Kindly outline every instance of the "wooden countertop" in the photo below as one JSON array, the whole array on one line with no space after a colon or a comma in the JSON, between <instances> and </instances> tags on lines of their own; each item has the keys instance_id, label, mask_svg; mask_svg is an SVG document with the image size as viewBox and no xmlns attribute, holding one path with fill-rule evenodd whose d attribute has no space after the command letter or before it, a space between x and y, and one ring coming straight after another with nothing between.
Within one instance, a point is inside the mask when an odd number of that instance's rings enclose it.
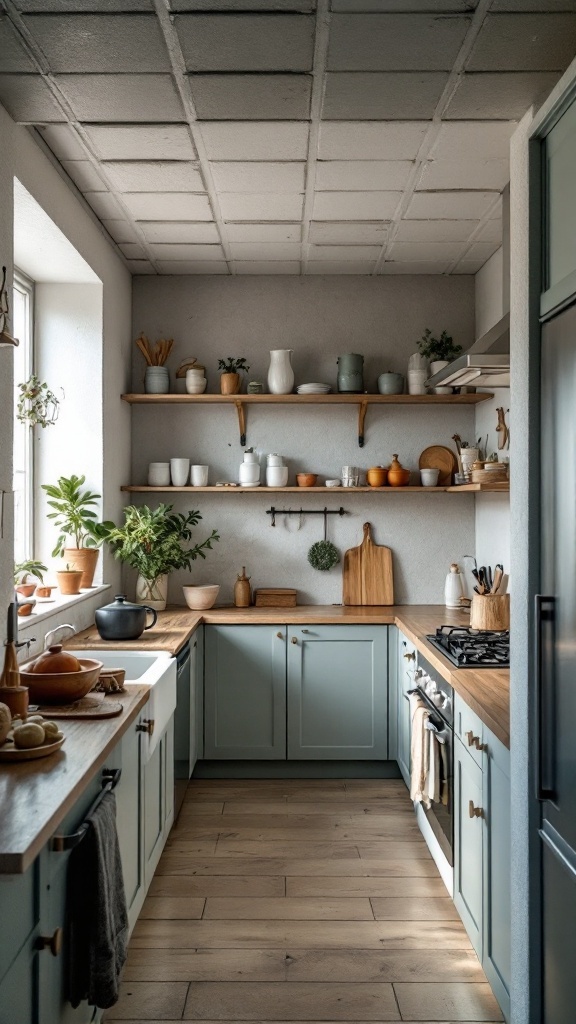
<instances>
[{"instance_id":1,"label":"wooden countertop","mask_svg":"<svg viewBox=\"0 0 576 1024\"><path fill-rule=\"evenodd\" d=\"M60 750L45 758L16 764L0 762L0 805L3 809L0 821L0 874L24 873L33 862L104 762L106 758L148 699L149 686L131 683L126 693L117 695L125 710L118 717L93 721L62 720L60 726L67 739Z\"/></svg>"},{"instance_id":2,"label":"wooden countertop","mask_svg":"<svg viewBox=\"0 0 576 1024\"><path fill-rule=\"evenodd\" d=\"M70 650L84 648L107 650L154 649L167 651L176 656L201 624L284 624L288 625L341 624L396 624L431 664L453 687L500 741L510 747L509 706L509 669L457 669L424 639L443 624L468 626L468 613L449 611L442 605L398 605L389 607L325 605L300 605L293 608L254 608L216 607L204 612L195 612L178 606L159 613L157 625L146 632L136 641L110 642L102 641L94 626L82 631L65 643Z\"/></svg>"}]
</instances>

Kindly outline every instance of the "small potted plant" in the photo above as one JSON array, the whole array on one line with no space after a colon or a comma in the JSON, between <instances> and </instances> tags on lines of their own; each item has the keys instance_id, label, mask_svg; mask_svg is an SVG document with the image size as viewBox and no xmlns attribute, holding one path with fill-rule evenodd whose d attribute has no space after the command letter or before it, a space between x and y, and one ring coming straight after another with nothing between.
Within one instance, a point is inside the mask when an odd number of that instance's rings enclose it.
<instances>
[{"instance_id":1,"label":"small potted plant","mask_svg":"<svg viewBox=\"0 0 576 1024\"><path fill-rule=\"evenodd\" d=\"M43 573L48 571L47 567L38 560L27 560L21 563L15 563L14 570L14 581L16 592L23 597L31 597L37 588L37 583L32 583L28 582L30 576L31 577L43 584Z\"/></svg>"},{"instance_id":2,"label":"small potted plant","mask_svg":"<svg viewBox=\"0 0 576 1024\"><path fill-rule=\"evenodd\" d=\"M65 558L72 570L79 570L81 574L81 587L84 589L92 587L99 552L97 548L104 539L107 525L114 524L100 524L94 508L101 496L88 490L82 490L86 477L73 475L69 478L60 477L55 485L42 485L49 498L48 504L54 511L48 513L48 518L53 519L60 532L52 556ZM67 546L66 539L72 539L75 546Z\"/></svg>"},{"instance_id":3,"label":"small potted plant","mask_svg":"<svg viewBox=\"0 0 576 1024\"><path fill-rule=\"evenodd\" d=\"M218 367L221 372L220 382L221 394L226 395L231 395L238 394L241 389L241 372L247 373L250 369L245 357L239 358L228 357L225 359L219 359L218 363Z\"/></svg>"},{"instance_id":4,"label":"small potted plant","mask_svg":"<svg viewBox=\"0 0 576 1024\"><path fill-rule=\"evenodd\" d=\"M28 380L17 385L18 393L16 417L19 421L32 427L39 426L44 428L55 423L59 413L59 400L46 383L41 381L36 375L32 374Z\"/></svg>"},{"instance_id":5,"label":"small potted plant","mask_svg":"<svg viewBox=\"0 0 576 1024\"><path fill-rule=\"evenodd\" d=\"M56 574L59 589L63 596L68 596L78 595L81 589L83 573L81 569L76 569L66 562L64 569L58 570Z\"/></svg>"},{"instance_id":6,"label":"small potted plant","mask_svg":"<svg viewBox=\"0 0 576 1024\"><path fill-rule=\"evenodd\" d=\"M192 537L192 529L202 518L198 511L189 511L186 515L173 512L173 506L161 504L154 510L146 506L127 506L124 510L124 523L120 526L102 524L106 534L105 538L116 558L137 570L136 601L158 610L166 608L167 594L167 576L172 571L191 568L192 562L199 557L206 558L205 551L212 549L212 544L220 539L215 529L207 539L191 547L187 546Z\"/></svg>"},{"instance_id":7,"label":"small potted plant","mask_svg":"<svg viewBox=\"0 0 576 1024\"><path fill-rule=\"evenodd\" d=\"M432 376L458 356L462 349L462 345L455 345L451 336L447 334L446 330L443 330L439 338L435 338L432 334L431 330L427 328L424 333L418 344L419 351L424 358L430 361L429 371Z\"/></svg>"}]
</instances>

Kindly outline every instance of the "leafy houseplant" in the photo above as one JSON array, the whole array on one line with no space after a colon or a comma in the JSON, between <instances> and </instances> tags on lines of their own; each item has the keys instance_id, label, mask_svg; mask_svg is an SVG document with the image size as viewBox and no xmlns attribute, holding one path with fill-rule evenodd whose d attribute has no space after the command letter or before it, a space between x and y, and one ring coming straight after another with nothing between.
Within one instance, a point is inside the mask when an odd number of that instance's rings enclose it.
<instances>
[{"instance_id":1,"label":"leafy houseplant","mask_svg":"<svg viewBox=\"0 0 576 1024\"><path fill-rule=\"evenodd\" d=\"M41 381L36 375L32 374L27 381L18 384L17 417L19 421L32 427L37 426L46 427L55 423L59 413L59 400L45 382Z\"/></svg>"},{"instance_id":2,"label":"leafy houseplant","mask_svg":"<svg viewBox=\"0 0 576 1024\"><path fill-rule=\"evenodd\" d=\"M221 372L220 382L221 390L221 394L239 394L241 387L241 372L248 372L250 368L245 357L238 358L228 357L225 359L219 359L218 363L218 367Z\"/></svg>"},{"instance_id":3,"label":"leafy houseplant","mask_svg":"<svg viewBox=\"0 0 576 1024\"><path fill-rule=\"evenodd\" d=\"M202 518L198 511L189 511L186 515L173 512L173 506L161 504L155 510L147 506L127 506L124 510L124 523L118 527L105 524L106 540L116 558L137 570L139 575L136 598L139 603L145 603L158 610L163 610L166 604L166 576L172 571L191 568L192 562L199 557L206 558L205 551L212 549L212 543L220 539L216 530L205 540L192 547L188 546L192 536L192 529Z\"/></svg>"},{"instance_id":4,"label":"leafy houseplant","mask_svg":"<svg viewBox=\"0 0 576 1024\"><path fill-rule=\"evenodd\" d=\"M462 351L462 346L454 344L452 337L447 334L446 330L443 330L439 338L435 338L432 334L431 330L427 328L422 337L417 343L421 354L432 363L438 361L443 361L448 362L456 358L458 354Z\"/></svg>"},{"instance_id":5,"label":"leafy houseplant","mask_svg":"<svg viewBox=\"0 0 576 1024\"><path fill-rule=\"evenodd\" d=\"M43 573L48 571L47 567L38 560L27 560L20 563L15 563L14 568L14 582L16 591L23 597L31 597L37 589L37 583L28 583L29 577L31 577L43 584Z\"/></svg>"},{"instance_id":6,"label":"leafy houseplant","mask_svg":"<svg viewBox=\"0 0 576 1024\"><path fill-rule=\"evenodd\" d=\"M86 477L73 475L69 478L61 476L56 485L47 484L42 486L50 499L47 504L55 511L48 513L48 518L53 519L60 532L52 556L66 558L72 569L80 570L82 574L81 588L88 588L92 586L98 555L97 547L104 540L106 527L114 524L100 524L94 508L101 496L88 490L82 490ZM74 539L75 547L66 546L66 538Z\"/></svg>"}]
</instances>

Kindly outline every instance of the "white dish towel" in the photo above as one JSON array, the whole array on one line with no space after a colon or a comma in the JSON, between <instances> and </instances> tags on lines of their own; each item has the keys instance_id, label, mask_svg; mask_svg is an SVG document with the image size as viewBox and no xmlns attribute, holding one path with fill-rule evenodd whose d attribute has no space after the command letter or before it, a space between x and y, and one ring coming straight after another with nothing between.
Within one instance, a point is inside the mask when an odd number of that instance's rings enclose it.
<instances>
[{"instance_id":1,"label":"white dish towel","mask_svg":"<svg viewBox=\"0 0 576 1024\"><path fill-rule=\"evenodd\" d=\"M410 697L410 708L412 728L411 741L411 777L410 796L413 801L429 806L429 802L427 794L427 780L429 772L430 744L429 738L430 734L426 727L430 714L425 704L417 693L412 693Z\"/></svg>"}]
</instances>

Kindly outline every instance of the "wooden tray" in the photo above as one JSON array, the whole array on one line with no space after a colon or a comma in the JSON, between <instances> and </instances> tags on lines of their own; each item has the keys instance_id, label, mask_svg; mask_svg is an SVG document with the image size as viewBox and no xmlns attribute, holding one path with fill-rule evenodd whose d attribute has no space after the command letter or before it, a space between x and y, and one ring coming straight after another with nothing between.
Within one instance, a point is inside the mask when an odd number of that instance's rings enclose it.
<instances>
[{"instance_id":1,"label":"wooden tray","mask_svg":"<svg viewBox=\"0 0 576 1024\"><path fill-rule=\"evenodd\" d=\"M87 719L101 719L120 715L123 710L123 705L117 701L105 699L106 695L101 698L87 696L74 703L67 705L38 705L38 712L50 720L62 718Z\"/></svg>"},{"instance_id":2,"label":"wooden tray","mask_svg":"<svg viewBox=\"0 0 576 1024\"><path fill-rule=\"evenodd\" d=\"M64 744L65 736L60 739L50 743L46 743L34 748L24 749L17 748L11 744L5 744L0 747L0 761L10 762L27 761L45 757L57 751Z\"/></svg>"},{"instance_id":3,"label":"wooden tray","mask_svg":"<svg viewBox=\"0 0 576 1024\"><path fill-rule=\"evenodd\" d=\"M419 469L434 468L439 470L438 486L450 486L453 482L453 477L459 467L455 453L449 447L440 445L434 445L425 449L421 454L419 460Z\"/></svg>"}]
</instances>

